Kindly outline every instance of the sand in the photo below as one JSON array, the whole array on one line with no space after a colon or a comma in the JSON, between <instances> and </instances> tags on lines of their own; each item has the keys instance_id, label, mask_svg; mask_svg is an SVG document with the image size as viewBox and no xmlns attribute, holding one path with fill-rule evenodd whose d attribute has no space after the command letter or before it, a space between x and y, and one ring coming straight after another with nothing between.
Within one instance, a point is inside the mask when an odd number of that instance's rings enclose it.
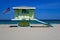
<instances>
[{"instance_id":1,"label":"sand","mask_svg":"<svg viewBox=\"0 0 60 40\"><path fill-rule=\"evenodd\" d=\"M9 24L9 25L7 24L5 25L4 24L0 25L0 40L60 40L60 24L52 24L53 27L42 27L41 29L40 27L29 28L29 27L13 27L13 28L7 27L9 26L12 25L12 24ZM14 24L13 24L14 25Z\"/></svg>"}]
</instances>

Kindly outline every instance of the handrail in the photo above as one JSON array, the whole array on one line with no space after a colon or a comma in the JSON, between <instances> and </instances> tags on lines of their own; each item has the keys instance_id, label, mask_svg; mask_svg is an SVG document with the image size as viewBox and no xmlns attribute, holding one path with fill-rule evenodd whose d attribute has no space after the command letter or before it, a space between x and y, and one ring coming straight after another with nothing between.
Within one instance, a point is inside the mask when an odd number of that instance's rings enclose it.
<instances>
[{"instance_id":1,"label":"handrail","mask_svg":"<svg viewBox=\"0 0 60 40\"><path fill-rule=\"evenodd\" d=\"M51 24L47 23L37 19L33 19L45 25L47 25L53 27Z\"/></svg>"}]
</instances>

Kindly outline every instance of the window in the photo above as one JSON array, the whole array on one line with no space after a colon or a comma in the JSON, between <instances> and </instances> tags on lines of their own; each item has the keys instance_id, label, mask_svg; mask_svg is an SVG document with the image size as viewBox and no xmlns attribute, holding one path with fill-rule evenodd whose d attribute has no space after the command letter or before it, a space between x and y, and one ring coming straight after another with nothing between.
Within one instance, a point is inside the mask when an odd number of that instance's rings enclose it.
<instances>
[{"instance_id":1,"label":"window","mask_svg":"<svg viewBox=\"0 0 60 40\"><path fill-rule=\"evenodd\" d=\"M24 9L23 8L22 13L26 13L26 10Z\"/></svg>"},{"instance_id":2,"label":"window","mask_svg":"<svg viewBox=\"0 0 60 40\"><path fill-rule=\"evenodd\" d=\"M22 11L23 15L25 13L29 13L29 10L23 9Z\"/></svg>"}]
</instances>

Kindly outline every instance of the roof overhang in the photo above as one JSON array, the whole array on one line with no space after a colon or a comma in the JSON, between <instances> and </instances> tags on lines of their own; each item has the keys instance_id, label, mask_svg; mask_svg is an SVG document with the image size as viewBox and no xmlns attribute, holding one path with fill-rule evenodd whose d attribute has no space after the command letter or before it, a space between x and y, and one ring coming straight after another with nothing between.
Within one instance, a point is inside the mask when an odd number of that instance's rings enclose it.
<instances>
[{"instance_id":1,"label":"roof overhang","mask_svg":"<svg viewBox=\"0 0 60 40\"><path fill-rule=\"evenodd\" d=\"M34 7L13 7L13 9L37 9Z\"/></svg>"}]
</instances>

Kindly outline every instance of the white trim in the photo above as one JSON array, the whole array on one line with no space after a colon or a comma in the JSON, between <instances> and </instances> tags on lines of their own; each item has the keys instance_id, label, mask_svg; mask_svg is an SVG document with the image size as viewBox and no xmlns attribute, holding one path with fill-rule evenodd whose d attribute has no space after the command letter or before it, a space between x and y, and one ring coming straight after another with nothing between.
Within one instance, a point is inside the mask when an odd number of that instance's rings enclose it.
<instances>
[{"instance_id":1,"label":"white trim","mask_svg":"<svg viewBox=\"0 0 60 40\"><path fill-rule=\"evenodd\" d=\"M24 20L22 19L10 19L13 20ZM25 20L30 20L28 19L27 19Z\"/></svg>"},{"instance_id":2,"label":"white trim","mask_svg":"<svg viewBox=\"0 0 60 40\"><path fill-rule=\"evenodd\" d=\"M37 9L34 7L13 7L13 9Z\"/></svg>"}]
</instances>

